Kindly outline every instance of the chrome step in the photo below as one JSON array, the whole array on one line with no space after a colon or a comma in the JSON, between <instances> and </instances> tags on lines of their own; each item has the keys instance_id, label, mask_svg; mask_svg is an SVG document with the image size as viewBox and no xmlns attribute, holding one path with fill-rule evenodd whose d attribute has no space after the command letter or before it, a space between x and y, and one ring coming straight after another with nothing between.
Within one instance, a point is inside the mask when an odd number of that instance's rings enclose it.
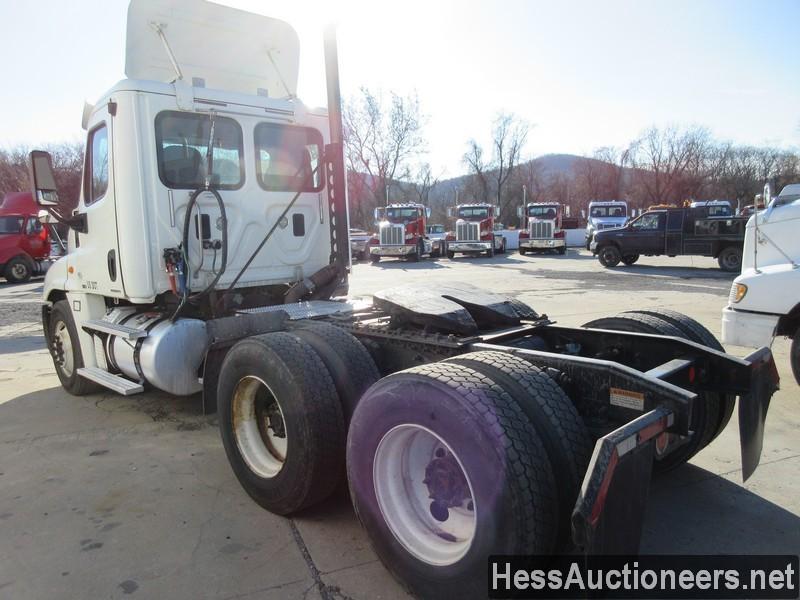
<instances>
[{"instance_id":1,"label":"chrome step","mask_svg":"<svg viewBox=\"0 0 800 600\"><path fill-rule=\"evenodd\" d=\"M96 320L86 320L82 325L84 329L107 333L126 340L135 340L140 338L147 337L148 333L146 330L132 328L127 326L100 319Z\"/></svg>"},{"instance_id":2,"label":"chrome step","mask_svg":"<svg viewBox=\"0 0 800 600\"><path fill-rule=\"evenodd\" d=\"M141 384L131 381L119 375L112 374L98 367L86 367L78 369L77 373L81 376L125 396L131 395L143 392L144 388Z\"/></svg>"}]
</instances>

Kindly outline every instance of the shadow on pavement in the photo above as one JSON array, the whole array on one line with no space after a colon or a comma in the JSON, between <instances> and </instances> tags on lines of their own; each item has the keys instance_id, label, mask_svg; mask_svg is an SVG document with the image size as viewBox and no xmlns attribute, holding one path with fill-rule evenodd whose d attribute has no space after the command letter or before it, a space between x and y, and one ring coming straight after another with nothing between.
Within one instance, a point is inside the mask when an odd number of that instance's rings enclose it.
<instances>
[{"instance_id":1,"label":"shadow on pavement","mask_svg":"<svg viewBox=\"0 0 800 600\"><path fill-rule=\"evenodd\" d=\"M621 272L639 275L657 275L665 277L672 277L684 279L694 279L699 278L728 280L732 281L740 273L727 272L719 269L700 267L665 267L649 266L639 263L629 266L621 265L609 269L609 271L616 272Z\"/></svg>"},{"instance_id":2,"label":"shadow on pavement","mask_svg":"<svg viewBox=\"0 0 800 600\"><path fill-rule=\"evenodd\" d=\"M32 351L46 349L45 340L43 334L27 336L9 337L0 338L0 355Z\"/></svg>"},{"instance_id":3,"label":"shadow on pavement","mask_svg":"<svg viewBox=\"0 0 800 600\"><path fill-rule=\"evenodd\" d=\"M795 554L800 546L800 517L735 483L689 463L674 472L654 477L651 488L640 553L728 554Z\"/></svg>"}]
</instances>

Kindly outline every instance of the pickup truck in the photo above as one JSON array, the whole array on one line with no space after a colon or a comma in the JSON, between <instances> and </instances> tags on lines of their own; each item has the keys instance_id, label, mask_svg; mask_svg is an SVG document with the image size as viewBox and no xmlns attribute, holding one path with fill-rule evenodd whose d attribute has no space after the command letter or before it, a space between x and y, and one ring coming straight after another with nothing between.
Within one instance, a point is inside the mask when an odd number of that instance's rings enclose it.
<instances>
[{"instance_id":1,"label":"pickup truck","mask_svg":"<svg viewBox=\"0 0 800 600\"><path fill-rule=\"evenodd\" d=\"M706 207L686 207L650 210L621 228L597 231L591 243L590 249L604 267L613 267L622 262L627 265L635 263L641 255L651 256L702 255L716 258L721 269L731 272L739 272L741 268L746 218L729 216L721 217L709 216Z\"/></svg>"}]
</instances>

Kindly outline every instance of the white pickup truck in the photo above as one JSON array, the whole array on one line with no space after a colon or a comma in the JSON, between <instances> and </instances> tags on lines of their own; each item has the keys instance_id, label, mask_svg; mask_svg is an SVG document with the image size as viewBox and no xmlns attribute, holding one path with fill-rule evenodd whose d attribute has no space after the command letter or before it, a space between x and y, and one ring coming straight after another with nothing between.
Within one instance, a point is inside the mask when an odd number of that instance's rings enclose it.
<instances>
[{"instance_id":1,"label":"white pickup truck","mask_svg":"<svg viewBox=\"0 0 800 600\"><path fill-rule=\"evenodd\" d=\"M774 336L786 336L793 339L790 354L791 366L796 379L800 384L800 238L797 234L800 223L800 183L785 186L778 196L769 201L769 186L765 187L764 204L768 207L755 215L747 222L741 274L735 279L731 289L728 305L722 310L722 343L753 347L770 345Z\"/></svg>"}]
</instances>

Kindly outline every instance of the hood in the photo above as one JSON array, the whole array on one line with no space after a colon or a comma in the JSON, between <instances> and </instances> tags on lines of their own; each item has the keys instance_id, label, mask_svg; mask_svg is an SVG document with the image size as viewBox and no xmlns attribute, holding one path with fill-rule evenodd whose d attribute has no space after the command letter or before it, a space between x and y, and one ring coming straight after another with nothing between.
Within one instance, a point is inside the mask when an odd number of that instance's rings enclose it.
<instances>
[{"instance_id":1,"label":"hood","mask_svg":"<svg viewBox=\"0 0 800 600\"><path fill-rule=\"evenodd\" d=\"M589 224L596 228L600 225L605 225L607 226L612 225L616 227L620 227L624 225L628 221L628 217L593 217L589 219Z\"/></svg>"},{"instance_id":2,"label":"hood","mask_svg":"<svg viewBox=\"0 0 800 600\"><path fill-rule=\"evenodd\" d=\"M10 192L5 195L0 203L0 215L38 215L39 209L38 205L34 201L31 192Z\"/></svg>"}]
</instances>

